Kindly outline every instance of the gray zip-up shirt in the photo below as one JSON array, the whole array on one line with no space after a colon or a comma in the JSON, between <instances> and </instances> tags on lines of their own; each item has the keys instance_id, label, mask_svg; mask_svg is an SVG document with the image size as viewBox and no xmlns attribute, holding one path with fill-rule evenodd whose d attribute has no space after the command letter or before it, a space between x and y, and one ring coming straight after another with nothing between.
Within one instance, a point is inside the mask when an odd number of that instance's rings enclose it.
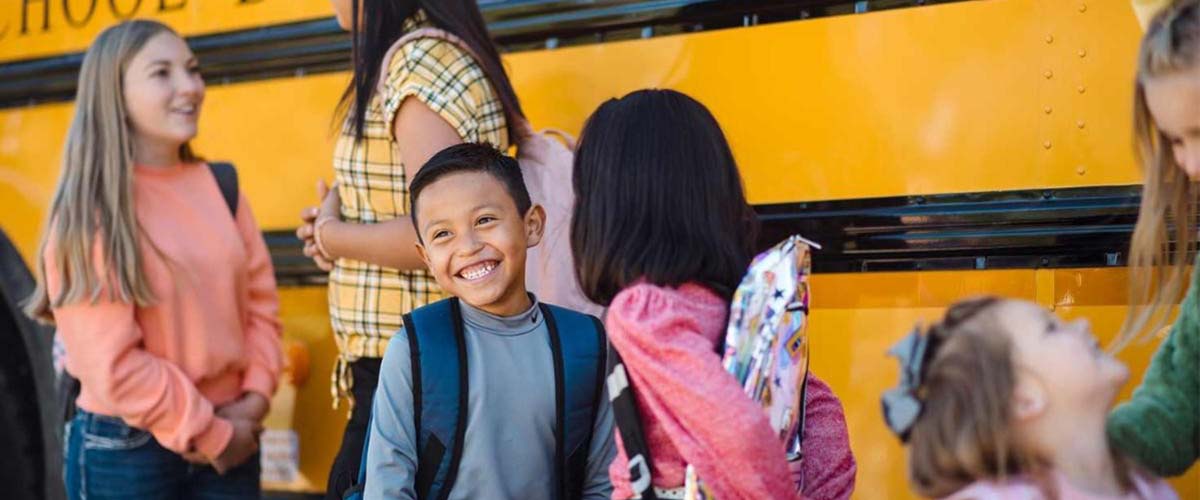
<instances>
[{"instance_id":1,"label":"gray zip-up shirt","mask_svg":"<svg viewBox=\"0 0 1200 500\"><path fill-rule=\"evenodd\" d=\"M536 301L530 309L513 317L496 317L460 301L467 349L469 392L467 424L460 466L449 499L508 499L555 500L557 484L555 479L556 411L554 367L548 329ZM415 499L415 478L418 454L414 429L410 351L406 333L402 327L392 338L383 359L374 404L367 463L366 499ZM607 396L603 394L594 424L585 476L583 499L608 499L612 494L607 469L615 454L611 409Z\"/></svg>"}]
</instances>

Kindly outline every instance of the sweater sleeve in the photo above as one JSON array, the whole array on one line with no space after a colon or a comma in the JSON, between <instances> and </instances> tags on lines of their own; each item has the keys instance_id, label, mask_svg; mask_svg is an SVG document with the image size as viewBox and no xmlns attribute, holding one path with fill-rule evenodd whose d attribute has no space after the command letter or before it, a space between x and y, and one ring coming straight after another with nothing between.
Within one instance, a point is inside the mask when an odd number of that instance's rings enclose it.
<instances>
[{"instance_id":1,"label":"sweater sleeve","mask_svg":"<svg viewBox=\"0 0 1200 500\"><path fill-rule=\"evenodd\" d=\"M805 498L812 500L848 500L855 489L856 463L850 445L847 426L842 405L829 386L810 372L806 392L805 423L803 439L804 456L802 461L792 464L792 473L797 485L801 486Z\"/></svg>"},{"instance_id":2,"label":"sweater sleeve","mask_svg":"<svg viewBox=\"0 0 1200 500\"><path fill-rule=\"evenodd\" d=\"M412 373L409 345L405 331L402 327L390 341L380 367L380 377L374 400L368 439L364 498L416 499L415 478L418 462L413 400Z\"/></svg>"},{"instance_id":3,"label":"sweater sleeve","mask_svg":"<svg viewBox=\"0 0 1200 500\"><path fill-rule=\"evenodd\" d=\"M607 393L607 389L602 387L602 394L597 406L597 413L593 426L587 464L585 470L585 482L582 494L583 500L600 500L611 498L612 486L608 473L608 469L616 452L615 442L613 438L613 420L611 406Z\"/></svg>"},{"instance_id":4,"label":"sweater sleeve","mask_svg":"<svg viewBox=\"0 0 1200 500\"><path fill-rule=\"evenodd\" d=\"M279 304L273 267L262 235L246 198L241 196L238 207L236 221L247 254L246 275L246 309L244 331L247 361L241 384L243 391L252 391L261 394L270 400L274 394L282 368L282 356L280 338L281 326L278 318Z\"/></svg>"},{"instance_id":5,"label":"sweater sleeve","mask_svg":"<svg viewBox=\"0 0 1200 500\"><path fill-rule=\"evenodd\" d=\"M175 452L198 451L211 460L219 456L232 437L233 429L229 422L214 415L213 406L198 390L192 380L177 366L142 349L142 332L135 318L135 306L119 298L112 286L114 278L108 271L104 261L100 238L96 238L91 251L92 265L102 286L95 300L85 299L53 308L52 313L68 356L68 370L79 379L84 390L107 407L117 409L121 418L133 427L147 430L165 447ZM43 255L47 288L51 297L57 296L63 288L63 272L53 263L54 241Z\"/></svg>"},{"instance_id":6,"label":"sweater sleeve","mask_svg":"<svg viewBox=\"0 0 1200 500\"><path fill-rule=\"evenodd\" d=\"M625 289L615 297L607 315L607 327L611 343L623 359L641 411L653 413L682 456L695 467L699 476L718 498L730 500L796 498L798 494L789 474L783 444L774 434L764 411L746 395L735 379L723 368L710 340L704 336L694 317L681 311L670 293L651 285L642 284Z\"/></svg>"},{"instance_id":7,"label":"sweater sleeve","mask_svg":"<svg viewBox=\"0 0 1200 500\"><path fill-rule=\"evenodd\" d=\"M1200 454L1200 353L1200 265L1196 265L1190 290L1181 306L1181 311L1168 336L1158 348L1140 385L1134 392L1131 400L1117 407L1109 417L1108 434L1115 445L1158 476L1172 476L1184 474Z\"/></svg>"}]
</instances>

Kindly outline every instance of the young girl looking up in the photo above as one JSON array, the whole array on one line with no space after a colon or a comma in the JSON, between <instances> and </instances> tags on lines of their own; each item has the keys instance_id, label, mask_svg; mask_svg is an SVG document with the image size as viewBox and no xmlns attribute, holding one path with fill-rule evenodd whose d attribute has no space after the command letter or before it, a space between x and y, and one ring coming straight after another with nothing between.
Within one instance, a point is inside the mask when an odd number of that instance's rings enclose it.
<instances>
[{"instance_id":1,"label":"young girl looking up","mask_svg":"<svg viewBox=\"0 0 1200 500\"><path fill-rule=\"evenodd\" d=\"M926 333L915 331L891 350L902 363L901 386L884 394L884 411L888 426L908 443L910 478L917 492L925 496L958 500L979 499L1175 499L1175 493L1162 481L1142 474L1109 447L1105 432L1106 414L1129 374L1125 366L1101 350L1086 320L1066 322L1031 302L987 297L958 302Z\"/></svg>"}]
</instances>

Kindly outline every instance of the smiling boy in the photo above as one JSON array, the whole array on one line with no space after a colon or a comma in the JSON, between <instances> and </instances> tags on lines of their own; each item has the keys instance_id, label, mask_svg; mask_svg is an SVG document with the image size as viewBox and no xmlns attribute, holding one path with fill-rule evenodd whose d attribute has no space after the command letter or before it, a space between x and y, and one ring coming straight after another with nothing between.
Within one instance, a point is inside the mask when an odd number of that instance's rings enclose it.
<instances>
[{"instance_id":1,"label":"smiling boy","mask_svg":"<svg viewBox=\"0 0 1200 500\"><path fill-rule=\"evenodd\" d=\"M413 311L390 344L383 360L366 454L365 498L443 498L447 498L602 499L612 494L607 469L615 453L609 404L603 388L605 336L597 318L538 302L525 288L526 249L540 242L545 219L544 209L530 202L517 162L485 144L460 144L439 152L422 167L411 183L411 216L418 235L417 250L441 288L454 297Z\"/></svg>"}]
</instances>

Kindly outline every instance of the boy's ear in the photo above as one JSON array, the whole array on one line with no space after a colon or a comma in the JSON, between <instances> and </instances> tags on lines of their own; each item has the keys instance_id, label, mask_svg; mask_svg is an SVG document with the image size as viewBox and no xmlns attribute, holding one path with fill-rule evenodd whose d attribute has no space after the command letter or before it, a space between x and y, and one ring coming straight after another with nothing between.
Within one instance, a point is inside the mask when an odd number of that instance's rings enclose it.
<instances>
[{"instance_id":1,"label":"boy's ear","mask_svg":"<svg viewBox=\"0 0 1200 500\"><path fill-rule=\"evenodd\" d=\"M427 269L432 267L429 260L427 253L422 243L418 240L417 242L414 242L414 246L420 258L425 265Z\"/></svg>"},{"instance_id":2,"label":"boy's ear","mask_svg":"<svg viewBox=\"0 0 1200 500\"><path fill-rule=\"evenodd\" d=\"M1040 415L1045 411L1047 398L1045 388L1040 380L1028 373L1018 372L1017 378L1012 397L1012 409L1013 417L1018 421L1027 421Z\"/></svg>"},{"instance_id":3,"label":"boy's ear","mask_svg":"<svg viewBox=\"0 0 1200 500\"><path fill-rule=\"evenodd\" d=\"M527 247L530 248L539 244L544 234L546 221L546 216L544 208L538 204L533 204L527 212L524 219L526 231Z\"/></svg>"}]
</instances>

